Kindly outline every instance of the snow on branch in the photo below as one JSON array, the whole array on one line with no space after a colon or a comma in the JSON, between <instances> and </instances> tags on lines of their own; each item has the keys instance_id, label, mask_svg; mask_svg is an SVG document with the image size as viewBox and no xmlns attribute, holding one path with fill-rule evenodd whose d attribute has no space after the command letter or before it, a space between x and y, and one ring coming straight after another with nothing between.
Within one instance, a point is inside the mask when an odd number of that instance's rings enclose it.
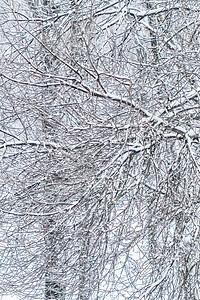
<instances>
[{"instance_id":1,"label":"snow on branch","mask_svg":"<svg viewBox=\"0 0 200 300\"><path fill-rule=\"evenodd\" d=\"M67 148L60 145L56 143L52 142L40 141L29 140L25 141L21 141L9 142L4 142L4 143L0 145L0 149L3 149L11 147L22 146L26 146L28 145L33 146L37 146L48 147L56 149L60 148L64 150L68 150Z\"/></svg>"}]
</instances>

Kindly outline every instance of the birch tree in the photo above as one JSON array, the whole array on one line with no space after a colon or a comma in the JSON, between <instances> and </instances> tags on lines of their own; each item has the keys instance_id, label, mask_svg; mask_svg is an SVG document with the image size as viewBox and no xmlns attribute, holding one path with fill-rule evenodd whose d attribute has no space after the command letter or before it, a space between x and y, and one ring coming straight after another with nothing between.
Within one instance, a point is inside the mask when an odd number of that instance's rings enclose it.
<instances>
[{"instance_id":1,"label":"birch tree","mask_svg":"<svg viewBox=\"0 0 200 300\"><path fill-rule=\"evenodd\" d=\"M142 299L199 299L199 137L200 133L199 112L199 1L51 1L3 1L1 19L1 97L2 101L0 134L1 142L1 242L3 266L1 280L2 294L11 293L20 295L20 299Z\"/></svg>"}]
</instances>

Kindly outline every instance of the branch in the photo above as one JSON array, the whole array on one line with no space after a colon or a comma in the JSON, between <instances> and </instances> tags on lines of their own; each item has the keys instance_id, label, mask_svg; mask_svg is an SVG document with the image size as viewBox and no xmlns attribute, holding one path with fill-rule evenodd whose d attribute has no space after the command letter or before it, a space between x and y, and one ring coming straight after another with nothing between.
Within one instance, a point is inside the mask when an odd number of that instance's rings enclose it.
<instances>
[{"instance_id":1,"label":"branch","mask_svg":"<svg viewBox=\"0 0 200 300\"><path fill-rule=\"evenodd\" d=\"M4 133L4 134L12 137L18 140L19 142L20 140L16 135L9 133L9 132L2 129L0 129L0 132Z\"/></svg>"},{"instance_id":2,"label":"branch","mask_svg":"<svg viewBox=\"0 0 200 300\"><path fill-rule=\"evenodd\" d=\"M56 211L47 213L35 213L29 212L23 213L8 211L1 209L1 212L4 213L13 215L18 216L25 216L29 215L30 216L43 217L55 215L59 213L60 213L60 211Z\"/></svg>"},{"instance_id":3,"label":"branch","mask_svg":"<svg viewBox=\"0 0 200 300\"><path fill-rule=\"evenodd\" d=\"M139 299L140 300L147 298L145 297L147 296L156 289L156 288L159 284L163 282L167 275L173 263L173 261L170 266L166 269L162 277L151 285L145 293L143 293Z\"/></svg>"},{"instance_id":4,"label":"branch","mask_svg":"<svg viewBox=\"0 0 200 300\"><path fill-rule=\"evenodd\" d=\"M137 9L131 8L130 7L128 13L132 16L142 18L149 16L156 15L164 12L168 12L172 10L177 10L182 9L182 7L178 5L177 6L169 7L162 7L154 9L143 11L135 12L131 12L131 10L135 11ZM184 7L186 8L184 9L190 9L188 8Z\"/></svg>"},{"instance_id":5,"label":"branch","mask_svg":"<svg viewBox=\"0 0 200 300\"><path fill-rule=\"evenodd\" d=\"M0 149L12 147L28 145L35 146L39 146L48 147L52 148L57 149L70 150L66 147L64 147L56 143L52 142L40 141L29 140L25 141L21 141L9 142L4 142L1 146L0 144Z\"/></svg>"},{"instance_id":6,"label":"branch","mask_svg":"<svg viewBox=\"0 0 200 300\"><path fill-rule=\"evenodd\" d=\"M64 85L88 94L92 96L98 97L117 102L121 104L128 105L128 106L137 110L141 113L146 117L148 117L147 121L151 122L152 121L156 122L156 124L160 124L164 125L167 129L169 129L174 132L181 135L185 135L187 131L183 128L170 126L168 122L157 116L156 115L149 112L145 109L141 107L138 107L135 102L132 101L125 98L119 97L113 94L100 92L92 89L84 84L82 83L81 82L81 86L69 83L63 79L59 82L42 84L43 83L38 83L22 81L11 78L1 73L0 72L0 76L4 77L10 81L23 85L31 86L35 86L41 88L45 88L59 86Z\"/></svg>"},{"instance_id":7,"label":"branch","mask_svg":"<svg viewBox=\"0 0 200 300\"><path fill-rule=\"evenodd\" d=\"M189 151L193 161L196 167L200 174L200 168L196 160L191 146L192 142L191 138L188 133L185 135Z\"/></svg>"}]
</instances>

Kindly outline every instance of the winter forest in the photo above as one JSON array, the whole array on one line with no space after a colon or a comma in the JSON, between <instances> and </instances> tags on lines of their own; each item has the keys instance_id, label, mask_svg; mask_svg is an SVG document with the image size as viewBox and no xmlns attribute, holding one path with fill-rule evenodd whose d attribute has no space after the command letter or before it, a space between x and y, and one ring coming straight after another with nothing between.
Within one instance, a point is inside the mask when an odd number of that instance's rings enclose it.
<instances>
[{"instance_id":1,"label":"winter forest","mask_svg":"<svg viewBox=\"0 0 200 300\"><path fill-rule=\"evenodd\" d=\"M0 220L0 294L27 300L200 300L200 4L198 0L13 0L0 0Z\"/></svg>"}]
</instances>

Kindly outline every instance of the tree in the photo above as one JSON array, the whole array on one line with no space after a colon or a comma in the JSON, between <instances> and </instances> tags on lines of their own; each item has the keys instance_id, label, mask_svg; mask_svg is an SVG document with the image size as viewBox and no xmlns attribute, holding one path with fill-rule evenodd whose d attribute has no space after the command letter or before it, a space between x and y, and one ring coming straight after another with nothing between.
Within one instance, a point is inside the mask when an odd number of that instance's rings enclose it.
<instances>
[{"instance_id":1,"label":"tree","mask_svg":"<svg viewBox=\"0 0 200 300\"><path fill-rule=\"evenodd\" d=\"M35 1L3 2L1 22L1 96L2 100L1 115L1 201L2 223L1 229L3 266L1 284L3 293L15 292L22 298L51 299L199 299L199 238L199 81L198 58L199 4L195 1L137 1L49 1Z\"/></svg>"}]
</instances>

